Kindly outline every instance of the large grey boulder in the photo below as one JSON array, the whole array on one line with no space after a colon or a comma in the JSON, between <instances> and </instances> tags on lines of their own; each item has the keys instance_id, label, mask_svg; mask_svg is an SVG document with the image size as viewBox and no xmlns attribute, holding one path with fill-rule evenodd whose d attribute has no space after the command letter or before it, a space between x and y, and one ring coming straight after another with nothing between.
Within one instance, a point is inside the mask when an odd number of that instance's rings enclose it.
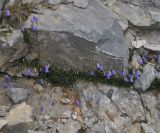
<instances>
[{"instance_id":1,"label":"large grey boulder","mask_svg":"<svg viewBox=\"0 0 160 133\"><path fill-rule=\"evenodd\" d=\"M151 64L147 64L144 68L143 71L142 75L141 75L139 80L136 80L134 84L134 88L140 91L144 91L148 89L152 83L156 78L158 73L155 69L155 66Z\"/></svg>"},{"instance_id":2,"label":"large grey boulder","mask_svg":"<svg viewBox=\"0 0 160 133\"><path fill-rule=\"evenodd\" d=\"M54 10L46 9L41 9L44 14L42 15L32 14L29 18L26 23L26 28L30 29L31 25L30 20L32 16L38 17L38 31L30 35L30 43L33 44L31 50L38 53L41 64L45 64L49 62L61 68L66 69L91 69L95 68L96 63L101 63L105 68L110 68L112 67L118 69L127 66L128 60L128 48L124 41L122 29L118 23L113 17L111 13L106 8L102 3L96 0L89 0L88 3L89 3L86 9L76 7L72 4L64 4L60 5L58 9Z\"/></svg>"}]
</instances>

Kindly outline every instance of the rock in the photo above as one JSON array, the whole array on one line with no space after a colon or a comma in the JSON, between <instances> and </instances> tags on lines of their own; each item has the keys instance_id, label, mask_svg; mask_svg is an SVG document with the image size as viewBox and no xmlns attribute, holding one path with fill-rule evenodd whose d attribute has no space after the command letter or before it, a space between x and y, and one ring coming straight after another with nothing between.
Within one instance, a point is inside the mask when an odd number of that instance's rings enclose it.
<instances>
[{"instance_id":1,"label":"rock","mask_svg":"<svg viewBox=\"0 0 160 133\"><path fill-rule=\"evenodd\" d=\"M120 69L125 66L127 66L128 60L128 48L124 41L122 29L118 22L114 19L109 11L99 1L95 0L89 0L87 8L85 9L78 8L70 4L61 4L58 9L54 10L47 9L41 8L44 13L44 15L31 14L31 15L25 24L26 29L30 29L30 20L32 16L38 17L38 37L34 31L33 33L28 31L28 35L30 35L31 44L35 45L31 50L36 51L39 55L40 63L44 65L49 62L61 68L66 70L70 69L85 70L95 69L97 62L109 69L111 66L116 69Z\"/></svg>"},{"instance_id":2,"label":"rock","mask_svg":"<svg viewBox=\"0 0 160 133\"><path fill-rule=\"evenodd\" d=\"M135 41L132 41L132 46L136 48L141 48L139 47L145 46L143 45L147 42L144 40L139 40Z\"/></svg>"},{"instance_id":3,"label":"rock","mask_svg":"<svg viewBox=\"0 0 160 133\"><path fill-rule=\"evenodd\" d=\"M6 115L7 111L7 109L8 111L11 106L12 105L10 105L6 106L0 106L0 117L4 117Z\"/></svg>"},{"instance_id":4,"label":"rock","mask_svg":"<svg viewBox=\"0 0 160 133\"><path fill-rule=\"evenodd\" d=\"M142 63L142 59L137 52L134 52L134 55L132 57L132 62L131 63L133 68L135 69L139 69L141 67Z\"/></svg>"},{"instance_id":5,"label":"rock","mask_svg":"<svg viewBox=\"0 0 160 133\"><path fill-rule=\"evenodd\" d=\"M63 118L62 117L61 121L64 125L67 121L67 119Z\"/></svg>"},{"instance_id":6,"label":"rock","mask_svg":"<svg viewBox=\"0 0 160 133\"><path fill-rule=\"evenodd\" d=\"M50 0L47 2L53 5L60 4L61 2L61 0Z\"/></svg>"},{"instance_id":7,"label":"rock","mask_svg":"<svg viewBox=\"0 0 160 133\"><path fill-rule=\"evenodd\" d=\"M77 118L77 112L73 112L72 115L72 117L75 121Z\"/></svg>"},{"instance_id":8,"label":"rock","mask_svg":"<svg viewBox=\"0 0 160 133\"><path fill-rule=\"evenodd\" d=\"M60 101L62 104L68 104L72 101L70 99L66 98L61 98Z\"/></svg>"},{"instance_id":9,"label":"rock","mask_svg":"<svg viewBox=\"0 0 160 133\"><path fill-rule=\"evenodd\" d=\"M74 121L70 119L66 122L67 123L63 125L59 124L57 127L58 132L61 133L77 133L80 128L81 128L80 124L76 121Z\"/></svg>"},{"instance_id":10,"label":"rock","mask_svg":"<svg viewBox=\"0 0 160 133\"><path fill-rule=\"evenodd\" d=\"M126 19L132 24L140 27L141 26L151 26L160 22L160 15L158 14L159 12L159 2L158 2L155 0L149 0L151 1L145 0L147 1L138 0L130 1L132 0L125 1L127 0L117 0L111 1L107 0L103 0L105 5L109 7L112 11L116 13L121 17ZM142 22L141 19L141 18L143 18ZM134 19L135 18L137 19Z\"/></svg>"},{"instance_id":11,"label":"rock","mask_svg":"<svg viewBox=\"0 0 160 133\"><path fill-rule=\"evenodd\" d=\"M82 8L87 8L88 4L88 0L73 0L74 4L74 6Z\"/></svg>"},{"instance_id":12,"label":"rock","mask_svg":"<svg viewBox=\"0 0 160 133\"><path fill-rule=\"evenodd\" d=\"M20 124L6 126L3 130L3 133L28 133L28 127L26 123L18 123Z\"/></svg>"},{"instance_id":13,"label":"rock","mask_svg":"<svg viewBox=\"0 0 160 133\"><path fill-rule=\"evenodd\" d=\"M18 105L14 108L11 110L10 111L7 116L6 119L9 123L7 124L10 125L14 125L20 123L31 122L32 120L32 107L28 105L27 106L25 102L23 103L22 103Z\"/></svg>"},{"instance_id":14,"label":"rock","mask_svg":"<svg viewBox=\"0 0 160 133\"><path fill-rule=\"evenodd\" d=\"M143 72L140 77L140 79L135 81L134 84L134 88L140 91L146 91L150 86L157 76L157 71L155 69L154 65L150 64L148 64L144 67Z\"/></svg>"},{"instance_id":15,"label":"rock","mask_svg":"<svg viewBox=\"0 0 160 133\"><path fill-rule=\"evenodd\" d=\"M19 103L25 101L28 97L30 95L30 91L28 89L18 88L11 88L7 90L7 96L11 98L11 100L15 103Z\"/></svg>"},{"instance_id":16,"label":"rock","mask_svg":"<svg viewBox=\"0 0 160 133\"><path fill-rule=\"evenodd\" d=\"M27 43L26 45L23 41L23 35L20 30L16 30L12 31L12 33L7 33L9 34L1 37L0 38L0 61L1 61L0 65L1 71L7 70L5 69L7 68L9 63L12 63L17 60L23 57L27 54L28 50Z\"/></svg>"},{"instance_id":17,"label":"rock","mask_svg":"<svg viewBox=\"0 0 160 133\"><path fill-rule=\"evenodd\" d=\"M121 17L126 19L134 25L139 26L150 26L151 24L151 19L149 15L149 14L146 13L145 10L138 6L136 6L130 3L132 2L130 0L127 4L125 0L123 1L125 2L123 2L116 0L114 1L108 1L106 4L112 11L116 13Z\"/></svg>"},{"instance_id":18,"label":"rock","mask_svg":"<svg viewBox=\"0 0 160 133\"><path fill-rule=\"evenodd\" d=\"M0 119L0 130L9 122L3 119Z\"/></svg>"},{"instance_id":19,"label":"rock","mask_svg":"<svg viewBox=\"0 0 160 133\"><path fill-rule=\"evenodd\" d=\"M144 132L145 133L156 133L154 130L145 123L142 123L141 125Z\"/></svg>"},{"instance_id":20,"label":"rock","mask_svg":"<svg viewBox=\"0 0 160 133\"><path fill-rule=\"evenodd\" d=\"M72 112L69 110L68 110L64 112L63 113L62 117L66 118L70 118L72 116Z\"/></svg>"}]
</instances>

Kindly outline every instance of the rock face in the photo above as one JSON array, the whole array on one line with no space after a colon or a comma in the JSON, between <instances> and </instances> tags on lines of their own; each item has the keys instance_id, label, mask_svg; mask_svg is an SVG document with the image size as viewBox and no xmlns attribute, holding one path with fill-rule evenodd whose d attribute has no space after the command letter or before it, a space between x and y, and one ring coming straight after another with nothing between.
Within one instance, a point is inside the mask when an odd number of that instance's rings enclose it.
<instances>
[{"instance_id":1,"label":"rock face","mask_svg":"<svg viewBox=\"0 0 160 133\"><path fill-rule=\"evenodd\" d=\"M118 88L116 87L99 84L94 84L86 82L78 81L74 88L80 93L81 103L81 108L84 120L86 127L84 132L89 133L93 133L97 132L104 133L125 133L123 132L132 133L141 133L143 127L143 131L147 133L152 132L160 132L159 123L160 120L158 116L160 112L160 111L156 109L157 107L159 94L158 92L156 96L152 93L146 93L139 95L136 91L130 90L131 91L124 89L126 88Z\"/></svg>"},{"instance_id":2,"label":"rock face","mask_svg":"<svg viewBox=\"0 0 160 133\"><path fill-rule=\"evenodd\" d=\"M130 45L135 42L139 44L140 43L142 43L138 46L143 46L147 49L151 50L152 51L160 51L159 41L159 37L157 37L158 34L156 33L159 33L160 21L160 2L156 0L112 0L114 1L106 0L101 0L106 6L110 8L110 10L114 12L116 17L117 17L118 22L120 23L123 28L123 29L125 32L125 36L126 42ZM144 42L145 40L145 44Z\"/></svg>"},{"instance_id":3,"label":"rock face","mask_svg":"<svg viewBox=\"0 0 160 133\"><path fill-rule=\"evenodd\" d=\"M159 4L160 2L158 2L155 0L133 0L135 1L127 0L116 0L112 1L108 0L102 0L110 9L119 15L119 16L124 18L134 25L139 26L151 26L151 25L156 23L159 22L159 13L158 15L159 9Z\"/></svg>"},{"instance_id":4,"label":"rock face","mask_svg":"<svg viewBox=\"0 0 160 133\"><path fill-rule=\"evenodd\" d=\"M55 10L43 9L42 10L44 14L42 15L32 14L26 23L26 28L30 28L30 20L32 16L36 16L38 19L38 31L29 36L33 37L31 42L34 46L32 47L32 51L37 51L39 54L40 63L45 64L49 62L61 68L66 69L84 69L82 70L90 69L94 69L97 62L101 64L107 68L111 67L119 69L119 67L127 66L128 58L128 49L126 44L125 46L122 30L117 21L113 18L111 14L99 1L95 0L88 0L89 3L86 9L78 8L71 4L60 5L59 8Z\"/></svg>"},{"instance_id":5,"label":"rock face","mask_svg":"<svg viewBox=\"0 0 160 133\"><path fill-rule=\"evenodd\" d=\"M155 66L151 65L152 64L147 64L144 68L143 72L139 80L136 80L134 84L134 88L140 90L140 91L144 91L148 89L157 76L158 72L155 70Z\"/></svg>"}]
</instances>

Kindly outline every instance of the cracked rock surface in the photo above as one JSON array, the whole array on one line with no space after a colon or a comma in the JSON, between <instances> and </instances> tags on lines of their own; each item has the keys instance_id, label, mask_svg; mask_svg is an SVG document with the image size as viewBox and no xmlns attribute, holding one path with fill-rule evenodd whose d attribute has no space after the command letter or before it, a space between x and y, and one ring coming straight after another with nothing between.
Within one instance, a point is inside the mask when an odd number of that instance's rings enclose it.
<instances>
[{"instance_id":1,"label":"cracked rock surface","mask_svg":"<svg viewBox=\"0 0 160 133\"><path fill-rule=\"evenodd\" d=\"M156 108L158 100L159 94L156 96L150 92L150 93L139 94L138 92L131 90L127 90L123 88L120 88L98 84L89 83L81 81L79 81L76 85L76 90L80 93L81 101L82 105L81 106L82 111L85 124L85 128L87 133L95 132L98 131L104 133L115 133L113 132L120 133L132 133L136 130L136 133L141 133L141 127L143 128L144 132L160 132L159 125L160 118L158 116L160 112Z\"/></svg>"}]
</instances>

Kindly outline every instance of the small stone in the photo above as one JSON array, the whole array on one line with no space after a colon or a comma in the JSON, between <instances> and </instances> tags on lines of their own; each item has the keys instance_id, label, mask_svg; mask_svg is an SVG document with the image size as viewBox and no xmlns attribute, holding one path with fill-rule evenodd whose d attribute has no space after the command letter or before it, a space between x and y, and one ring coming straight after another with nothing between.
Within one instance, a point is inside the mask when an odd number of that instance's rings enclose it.
<instances>
[{"instance_id":1,"label":"small stone","mask_svg":"<svg viewBox=\"0 0 160 133\"><path fill-rule=\"evenodd\" d=\"M63 118L62 117L61 121L64 125L67 121L67 119Z\"/></svg>"},{"instance_id":2,"label":"small stone","mask_svg":"<svg viewBox=\"0 0 160 133\"><path fill-rule=\"evenodd\" d=\"M54 5L60 4L61 2L61 0L49 0L48 3Z\"/></svg>"},{"instance_id":3,"label":"small stone","mask_svg":"<svg viewBox=\"0 0 160 133\"><path fill-rule=\"evenodd\" d=\"M64 112L62 116L64 118L70 118L72 113L70 110L68 110Z\"/></svg>"},{"instance_id":4,"label":"small stone","mask_svg":"<svg viewBox=\"0 0 160 133\"><path fill-rule=\"evenodd\" d=\"M45 120L49 120L50 118L50 116L49 115L45 115L44 118Z\"/></svg>"},{"instance_id":5,"label":"small stone","mask_svg":"<svg viewBox=\"0 0 160 133\"><path fill-rule=\"evenodd\" d=\"M0 119L0 131L8 122L8 121L3 119Z\"/></svg>"},{"instance_id":6,"label":"small stone","mask_svg":"<svg viewBox=\"0 0 160 133\"><path fill-rule=\"evenodd\" d=\"M139 48L145 45L146 43L146 41L144 40L138 40L136 41L132 41L132 46L136 48Z\"/></svg>"},{"instance_id":7,"label":"small stone","mask_svg":"<svg viewBox=\"0 0 160 133\"><path fill-rule=\"evenodd\" d=\"M72 117L75 121L77 118L77 112L73 112L72 115Z\"/></svg>"},{"instance_id":8,"label":"small stone","mask_svg":"<svg viewBox=\"0 0 160 133\"><path fill-rule=\"evenodd\" d=\"M7 111L11 106L12 105L7 105L9 106L0 106L0 117L4 117L6 115Z\"/></svg>"},{"instance_id":9,"label":"small stone","mask_svg":"<svg viewBox=\"0 0 160 133\"><path fill-rule=\"evenodd\" d=\"M59 101L63 104L69 104L71 102L70 99L66 98L63 98Z\"/></svg>"},{"instance_id":10,"label":"small stone","mask_svg":"<svg viewBox=\"0 0 160 133\"><path fill-rule=\"evenodd\" d=\"M11 99L15 104L18 103L22 102L26 100L30 94L30 91L28 89L18 88L11 88L7 90L7 96L11 98Z\"/></svg>"},{"instance_id":11,"label":"small stone","mask_svg":"<svg viewBox=\"0 0 160 133\"><path fill-rule=\"evenodd\" d=\"M16 107L9 111L8 116L7 114L6 120L9 122L8 125L13 125L24 122L31 122L32 120L32 107L30 105L26 105L26 103L24 102L20 104L16 106Z\"/></svg>"}]
</instances>

